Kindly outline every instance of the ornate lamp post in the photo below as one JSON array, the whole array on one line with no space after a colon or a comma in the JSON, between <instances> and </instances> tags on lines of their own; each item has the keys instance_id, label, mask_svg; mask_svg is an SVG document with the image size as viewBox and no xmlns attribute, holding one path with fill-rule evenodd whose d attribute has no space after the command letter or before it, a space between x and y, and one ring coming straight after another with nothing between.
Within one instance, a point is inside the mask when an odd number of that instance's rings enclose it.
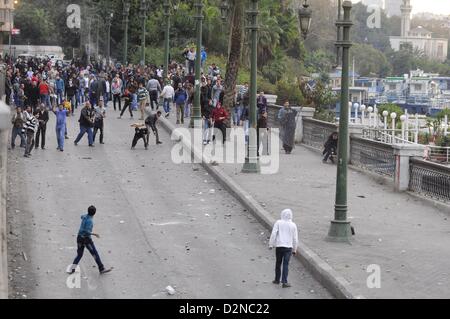
<instances>
[{"instance_id":1,"label":"ornate lamp post","mask_svg":"<svg viewBox=\"0 0 450 319\"><path fill-rule=\"evenodd\" d=\"M229 5L227 0L222 0L222 2L219 8L220 8L221 15L221 19L224 21L226 21L227 20L230 8L230 5Z\"/></svg>"},{"instance_id":2,"label":"ornate lamp post","mask_svg":"<svg viewBox=\"0 0 450 319\"><path fill-rule=\"evenodd\" d=\"M251 70L250 101L249 136L248 153L242 171L244 173L260 173L260 165L257 152L257 63L258 31L259 28L258 23L258 13L259 15L258 4L259 0L251 0L251 9L247 11L249 16L250 24L248 28L251 32Z\"/></svg>"},{"instance_id":3,"label":"ornate lamp post","mask_svg":"<svg viewBox=\"0 0 450 319\"><path fill-rule=\"evenodd\" d=\"M338 158L337 167L336 197L335 204L335 213L334 220L332 220L328 235L328 240L340 242L348 242L352 235L352 231L350 223L347 219L347 179L348 157L348 130L349 82L349 52L352 45L350 38L350 29L353 24L350 17L352 6L352 1L343 1L343 7L344 14L343 19L339 18L335 25L342 30L342 41L339 36L336 44L338 48L342 48L342 74L341 97L341 108L339 124Z\"/></svg>"},{"instance_id":4,"label":"ornate lamp post","mask_svg":"<svg viewBox=\"0 0 450 319\"><path fill-rule=\"evenodd\" d=\"M169 0L165 0L164 5L163 3L164 12L164 16L166 20L165 41L164 62L164 79L167 79L169 70L169 57L170 43L169 45L170 39L170 24L171 26L170 17L171 17Z\"/></svg>"},{"instance_id":5,"label":"ornate lamp post","mask_svg":"<svg viewBox=\"0 0 450 319\"><path fill-rule=\"evenodd\" d=\"M146 28L147 16L149 8L149 4L148 0L141 0L140 11L140 17L142 21L142 30L141 51L141 61L140 63L143 67L145 64L145 58L146 38Z\"/></svg>"},{"instance_id":6,"label":"ornate lamp post","mask_svg":"<svg viewBox=\"0 0 450 319\"><path fill-rule=\"evenodd\" d=\"M311 26L312 16L312 11L309 7L309 5L306 0L305 0L303 5L299 10L298 14L299 18L300 30L302 35L304 39L306 39L309 32Z\"/></svg>"},{"instance_id":7,"label":"ornate lamp post","mask_svg":"<svg viewBox=\"0 0 450 319\"><path fill-rule=\"evenodd\" d=\"M201 113L201 94L200 90L201 84L201 58L202 38L203 34L202 32L204 15L203 17L203 8L204 6L202 0L196 0L194 6L196 9L196 14L195 18L197 22L197 40L196 49L195 72L195 94L193 110L193 115L191 119L190 127L200 129L202 128Z\"/></svg>"},{"instance_id":8,"label":"ornate lamp post","mask_svg":"<svg viewBox=\"0 0 450 319\"><path fill-rule=\"evenodd\" d=\"M110 47L111 39L111 30L112 20L114 16L115 15L111 12L106 16L107 32L107 39L106 52L107 64L109 67L110 61L110 57L111 51L110 53L111 45Z\"/></svg>"},{"instance_id":9,"label":"ornate lamp post","mask_svg":"<svg viewBox=\"0 0 450 319\"><path fill-rule=\"evenodd\" d=\"M130 4L129 0L123 0L123 13L124 33L124 41L123 64L126 65L128 64L128 28L129 22Z\"/></svg>"}]
</instances>

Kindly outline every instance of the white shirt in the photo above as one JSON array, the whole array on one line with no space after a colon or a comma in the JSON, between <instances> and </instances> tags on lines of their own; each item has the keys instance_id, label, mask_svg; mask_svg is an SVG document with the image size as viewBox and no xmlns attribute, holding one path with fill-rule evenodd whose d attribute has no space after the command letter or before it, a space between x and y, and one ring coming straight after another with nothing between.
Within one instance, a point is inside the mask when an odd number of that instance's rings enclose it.
<instances>
[{"instance_id":1,"label":"white shirt","mask_svg":"<svg viewBox=\"0 0 450 319\"><path fill-rule=\"evenodd\" d=\"M168 99L173 99L175 94L174 88L170 85L166 85L168 86L165 86L161 94L161 97Z\"/></svg>"},{"instance_id":2,"label":"white shirt","mask_svg":"<svg viewBox=\"0 0 450 319\"><path fill-rule=\"evenodd\" d=\"M294 252L297 250L298 242L298 232L296 224L292 220L292 211L286 208L281 214L281 219L276 222L273 228L269 243L269 247L279 247L292 248Z\"/></svg>"}]
</instances>

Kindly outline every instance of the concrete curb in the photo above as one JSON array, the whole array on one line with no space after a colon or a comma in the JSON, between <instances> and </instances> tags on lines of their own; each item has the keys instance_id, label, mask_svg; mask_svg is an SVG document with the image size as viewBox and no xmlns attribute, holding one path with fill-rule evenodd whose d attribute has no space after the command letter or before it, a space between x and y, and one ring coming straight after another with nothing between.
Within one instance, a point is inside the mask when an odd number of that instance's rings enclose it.
<instances>
[{"instance_id":1,"label":"concrete curb","mask_svg":"<svg viewBox=\"0 0 450 319\"><path fill-rule=\"evenodd\" d=\"M176 132L174 137L182 143L186 150L190 150L194 155L197 160L201 159L199 162L212 177L223 187L230 193L267 229L271 232L273 225L276 221L269 212L262 207L252 196L239 185L221 169L217 166L213 166L204 160L202 152L192 147L191 141L184 138ZM362 299L364 297L354 292L349 282L342 276L337 273L332 267L306 246L300 242L298 253L296 257L329 292L335 297L341 299ZM176 128L173 124L166 120L161 118L160 121L163 128L171 135Z\"/></svg>"},{"instance_id":2,"label":"concrete curb","mask_svg":"<svg viewBox=\"0 0 450 319\"><path fill-rule=\"evenodd\" d=\"M7 157L8 131L10 116L9 118L10 111L9 107L2 101L0 101L0 299L8 299L8 275L7 252L7 230L6 207L6 191Z\"/></svg>"}]
</instances>

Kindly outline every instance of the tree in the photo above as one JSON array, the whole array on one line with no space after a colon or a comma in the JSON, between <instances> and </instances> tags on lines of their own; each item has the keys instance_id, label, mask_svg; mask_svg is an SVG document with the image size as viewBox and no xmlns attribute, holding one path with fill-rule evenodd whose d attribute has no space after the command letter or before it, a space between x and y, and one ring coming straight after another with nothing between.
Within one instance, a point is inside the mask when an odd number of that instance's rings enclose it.
<instances>
[{"instance_id":1,"label":"tree","mask_svg":"<svg viewBox=\"0 0 450 319\"><path fill-rule=\"evenodd\" d=\"M231 24L231 32L229 46L230 47L225 78L224 89L225 93L224 98L224 109L230 110L234 105L234 100L236 92L237 77L239 72L243 40L244 10L244 1L240 0L234 0L231 4L232 11Z\"/></svg>"}]
</instances>

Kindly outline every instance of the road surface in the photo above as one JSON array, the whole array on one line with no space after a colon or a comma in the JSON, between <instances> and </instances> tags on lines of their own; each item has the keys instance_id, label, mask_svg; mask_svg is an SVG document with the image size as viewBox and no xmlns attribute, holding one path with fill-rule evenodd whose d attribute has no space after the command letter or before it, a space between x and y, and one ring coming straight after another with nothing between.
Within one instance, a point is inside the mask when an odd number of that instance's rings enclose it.
<instances>
[{"instance_id":1,"label":"road surface","mask_svg":"<svg viewBox=\"0 0 450 319\"><path fill-rule=\"evenodd\" d=\"M34 150L31 158L23 158L23 149L17 148L9 152L8 193L10 298L265 298L331 298L330 294L311 276L296 259L291 262L289 280L293 287L286 290L273 284L274 252L267 249L268 232L230 195L224 190L198 165L178 165L171 163L170 152L174 142L160 129L163 146L156 146L152 135L150 150L145 151L141 140L135 151L129 150L134 131L130 126L134 122L128 118L116 119L117 115L109 106L105 127L105 145L96 144L95 148L88 148L86 136L75 148L73 141L78 131L78 116L69 118L69 136L64 154L56 151L53 113L47 129L47 150ZM93 259L87 251L81 261L80 288L76 287L76 280L70 280L72 289L67 286L68 275L64 272L76 254L76 236L82 215L91 204L96 205L95 229L102 237L94 240L105 265L115 267L112 273L100 277ZM170 297L164 289L170 285L177 291Z\"/></svg>"}]
</instances>

